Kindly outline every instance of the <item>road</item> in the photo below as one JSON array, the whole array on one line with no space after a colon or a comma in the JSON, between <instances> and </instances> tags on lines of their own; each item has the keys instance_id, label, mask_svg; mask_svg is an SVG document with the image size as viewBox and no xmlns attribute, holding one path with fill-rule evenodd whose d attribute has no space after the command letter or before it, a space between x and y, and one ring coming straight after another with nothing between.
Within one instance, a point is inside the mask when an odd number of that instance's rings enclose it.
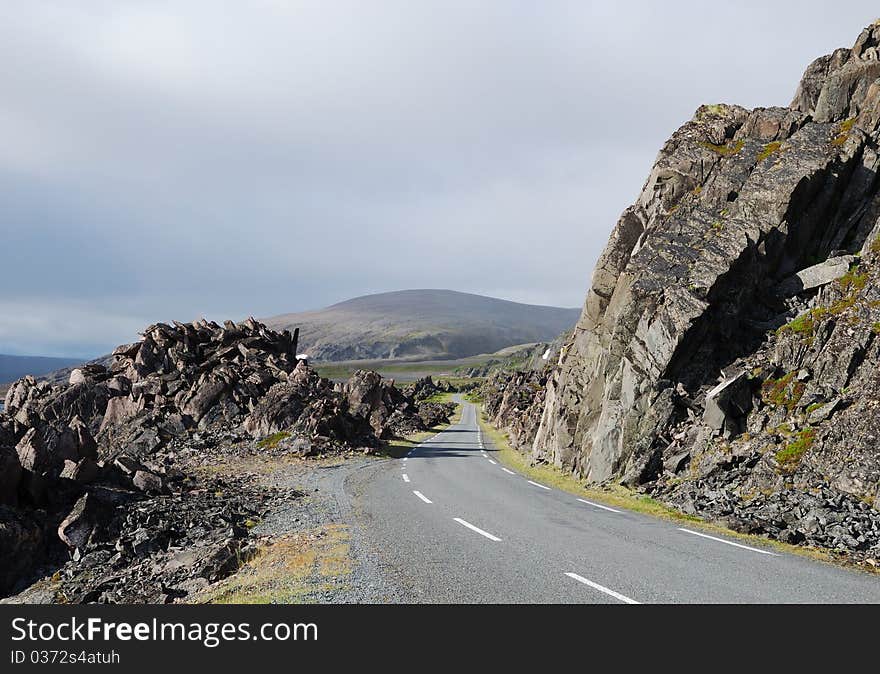
<instances>
[{"instance_id":1,"label":"road","mask_svg":"<svg viewBox=\"0 0 880 674\"><path fill-rule=\"evenodd\" d=\"M880 602L880 577L845 569L733 539L729 539L683 524L579 500L577 496L533 482L498 463L488 439L478 429L475 405L464 403L461 421L412 450L406 458L383 461L364 470L355 487L359 526L380 558L381 566L401 584L411 602L444 603L831 603Z\"/></svg>"}]
</instances>

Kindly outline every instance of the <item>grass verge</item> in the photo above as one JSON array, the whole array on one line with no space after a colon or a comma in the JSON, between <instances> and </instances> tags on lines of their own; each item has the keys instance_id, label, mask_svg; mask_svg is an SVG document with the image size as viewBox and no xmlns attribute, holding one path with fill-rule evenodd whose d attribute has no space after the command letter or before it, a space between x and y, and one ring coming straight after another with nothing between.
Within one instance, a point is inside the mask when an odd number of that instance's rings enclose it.
<instances>
[{"instance_id":1,"label":"grass verge","mask_svg":"<svg viewBox=\"0 0 880 674\"><path fill-rule=\"evenodd\" d=\"M193 598L193 603L230 604L294 604L314 602L313 596L318 592L336 587L351 574L350 547L350 533L347 526L332 523L309 531L285 535L266 542L256 552L234 575L208 588Z\"/></svg>"},{"instance_id":2,"label":"grass verge","mask_svg":"<svg viewBox=\"0 0 880 674\"><path fill-rule=\"evenodd\" d=\"M661 503L647 495L636 492L621 485L599 488L587 487L574 476L550 465L532 465L527 457L511 447L507 434L491 425L486 418L482 407L478 407L477 417L482 430L491 440L496 450L496 456L502 464L537 482L588 500L677 523L686 524L691 528L747 542L755 546L810 558L814 560L852 568L880 575L880 568L855 564L833 552L812 547L791 545L760 536L737 532L720 525L680 511Z\"/></svg>"}]
</instances>

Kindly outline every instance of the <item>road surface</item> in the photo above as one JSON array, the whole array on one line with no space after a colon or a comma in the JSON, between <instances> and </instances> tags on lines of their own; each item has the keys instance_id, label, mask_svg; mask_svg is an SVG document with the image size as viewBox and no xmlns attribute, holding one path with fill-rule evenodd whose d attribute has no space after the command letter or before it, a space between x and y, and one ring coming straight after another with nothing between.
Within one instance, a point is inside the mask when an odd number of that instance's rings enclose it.
<instances>
[{"instance_id":1,"label":"road surface","mask_svg":"<svg viewBox=\"0 0 880 674\"><path fill-rule=\"evenodd\" d=\"M403 587L412 602L449 603L703 603L880 602L880 577L841 568L734 539L728 539L691 526L584 501L571 494L533 482L498 463L489 441L478 429L475 405L464 403L461 421L417 447L407 457L371 465L358 481L356 502L361 526L384 567Z\"/></svg>"}]
</instances>

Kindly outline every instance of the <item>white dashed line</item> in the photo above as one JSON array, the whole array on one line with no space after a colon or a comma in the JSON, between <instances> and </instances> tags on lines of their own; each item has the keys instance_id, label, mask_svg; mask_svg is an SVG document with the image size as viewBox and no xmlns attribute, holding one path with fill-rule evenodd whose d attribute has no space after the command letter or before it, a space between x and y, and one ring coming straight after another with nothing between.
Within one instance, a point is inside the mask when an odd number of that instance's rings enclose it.
<instances>
[{"instance_id":1,"label":"white dashed line","mask_svg":"<svg viewBox=\"0 0 880 674\"><path fill-rule=\"evenodd\" d=\"M550 490L552 489L544 485L528 480L527 482L532 485L546 490Z\"/></svg>"},{"instance_id":2,"label":"white dashed line","mask_svg":"<svg viewBox=\"0 0 880 674\"><path fill-rule=\"evenodd\" d=\"M511 475L515 475L517 474L513 471L506 468L502 467L502 470L507 473Z\"/></svg>"},{"instance_id":3,"label":"white dashed line","mask_svg":"<svg viewBox=\"0 0 880 674\"><path fill-rule=\"evenodd\" d=\"M684 528L678 528L680 531L728 545L747 550L761 554L772 556L778 556L776 553L740 544L705 534Z\"/></svg>"},{"instance_id":4,"label":"white dashed line","mask_svg":"<svg viewBox=\"0 0 880 674\"><path fill-rule=\"evenodd\" d=\"M489 463L493 465L497 465L497 464L494 460L488 459Z\"/></svg>"},{"instance_id":5,"label":"white dashed line","mask_svg":"<svg viewBox=\"0 0 880 674\"><path fill-rule=\"evenodd\" d=\"M616 513L620 513L620 511L594 502L589 501L584 499L578 498L577 500L590 506L598 508L611 512Z\"/></svg>"},{"instance_id":6,"label":"white dashed line","mask_svg":"<svg viewBox=\"0 0 880 674\"><path fill-rule=\"evenodd\" d=\"M603 586L593 582L577 574L568 572L565 575L592 588L615 598L622 602L629 604L639 604L641 603Z\"/></svg>"},{"instance_id":7,"label":"white dashed line","mask_svg":"<svg viewBox=\"0 0 880 674\"><path fill-rule=\"evenodd\" d=\"M409 483L410 481L410 479L407 474L403 474L402 476L403 480L405 483Z\"/></svg>"},{"instance_id":8,"label":"white dashed line","mask_svg":"<svg viewBox=\"0 0 880 674\"><path fill-rule=\"evenodd\" d=\"M489 539L496 542L501 542L501 539L479 528L460 518L453 518L456 522Z\"/></svg>"},{"instance_id":9,"label":"white dashed line","mask_svg":"<svg viewBox=\"0 0 880 674\"><path fill-rule=\"evenodd\" d=\"M423 495L420 491L414 490L413 492L417 497L429 505L433 502Z\"/></svg>"}]
</instances>

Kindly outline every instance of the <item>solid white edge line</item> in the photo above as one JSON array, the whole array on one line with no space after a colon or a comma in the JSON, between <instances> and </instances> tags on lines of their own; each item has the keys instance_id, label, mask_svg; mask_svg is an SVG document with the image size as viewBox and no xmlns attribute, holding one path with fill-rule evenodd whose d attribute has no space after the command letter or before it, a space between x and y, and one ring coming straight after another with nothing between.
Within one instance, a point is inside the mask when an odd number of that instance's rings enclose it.
<instances>
[{"instance_id":1,"label":"solid white edge line","mask_svg":"<svg viewBox=\"0 0 880 674\"><path fill-rule=\"evenodd\" d=\"M416 490L412 491L417 497L423 501L428 504L432 504L433 502L423 495L420 491Z\"/></svg>"},{"instance_id":2,"label":"solid white edge line","mask_svg":"<svg viewBox=\"0 0 880 674\"><path fill-rule=\"evenodd\" d=\"M513 471L509 469L502 467L502 470L507 473L512 475L516 475L517 474Z\"/></svg>"},{"instance_id":3,"label":"solid white edge line","mask_svg":"<svg viewBox=\"0 0 880 674\"><path fill-rule=\"evenodd\" d=\"M547 490L551 490L551 488L533 481L529 480L527 480L528 483L537 487Z\"/></svg>"},{"instance_id":4,"label":"solid white edge line","mask_svg":"<svg viewBox=\"0 0 880 674\"><path fill-rule=\"evenodd\" d=\"M410 481L410 479L407 474L403 474L402 476L403 480L405 483L409 483Z\"/></svg>"},{"instance_id":5,"label":"solid white edge line","mask_svg":"<svg viewBox=\"0 0 880 674\"><path fill-rule=\"evenodd\" d=\"M680 531L711 540L761 554L772 556L778 556L777 553L752 547L729 541L706 534L684 528L678 528Z\"/></svg>"},{"instance_id":6,"label":"solid white edge line","mask_svg":"<svg viewBox=\"0 0 880 674\"><path fill-rule=\"evenodd\" d=\"M639 602L585 578L575 573L566 572L565 575L592 588L615 598L624 603L636 605L641 604Z\"/></svg>"},{"instance_id":7,"label":"solid white edge line","mask_svg":"<svg viewBox=\"0 0 880 674\"><path fill-rule=\"evenodd\" d=\"M605 510L611 512L619 514L621 511L590 501L584 499L578 498L577 500L588 505Z\"/></svg>"},{"instance_id":8,"label":"solid white edge line","mask_svg":"<svg viewBox=\"0 0 880 674\"><path fill-rule=\"evenodd\" d=\"M495 542L501 542L502 539L479 528L460 518L454 518L454 522L455 521L469 529Z\"/></svg>"}]
</instances>

